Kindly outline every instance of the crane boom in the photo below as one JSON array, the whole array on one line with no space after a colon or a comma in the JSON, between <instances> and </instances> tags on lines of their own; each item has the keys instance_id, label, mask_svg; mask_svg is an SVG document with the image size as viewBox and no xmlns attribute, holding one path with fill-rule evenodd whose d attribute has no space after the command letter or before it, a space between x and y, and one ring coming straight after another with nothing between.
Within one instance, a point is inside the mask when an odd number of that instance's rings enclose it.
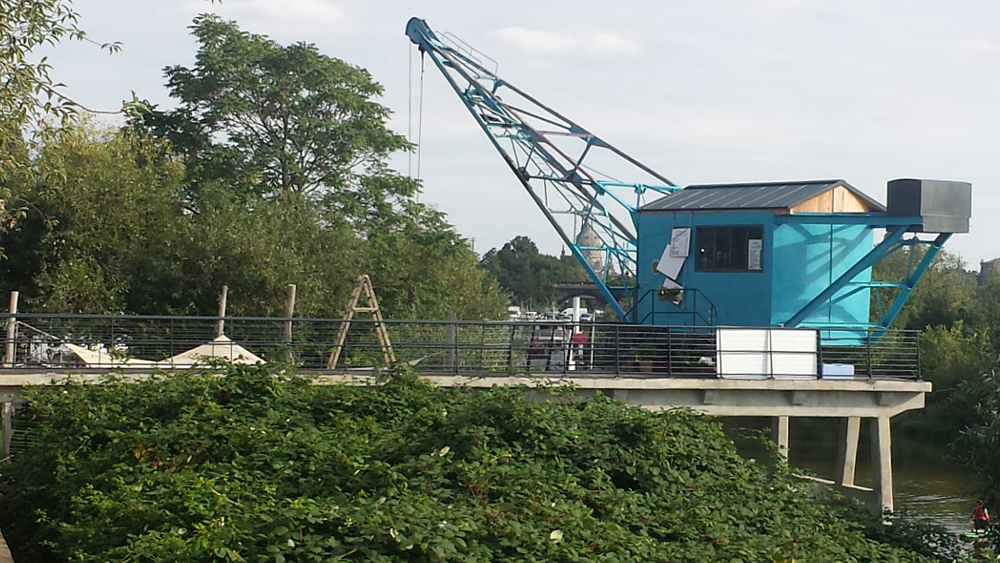
<instances>
[{"instance_id":1,"label":"crane boom","mask_svg":"<svg viewBox=\"0 0 1000 563\"><path fill-rule=\"evenodd\" d=\"M673 182L501 78L487 67L476 51L454 40L450 44L435 34L422 19L413 18L407 23L406 34L441 72L549 222L586 271L620 319L630 322L637 295L637 237L635 233L635 214L646 192L668 194L681 189ZM589 165L598 153L608 156L630 173L649 178L649 183L632 183L617 180L599 173Z\"/></svg>"}]
</instances>

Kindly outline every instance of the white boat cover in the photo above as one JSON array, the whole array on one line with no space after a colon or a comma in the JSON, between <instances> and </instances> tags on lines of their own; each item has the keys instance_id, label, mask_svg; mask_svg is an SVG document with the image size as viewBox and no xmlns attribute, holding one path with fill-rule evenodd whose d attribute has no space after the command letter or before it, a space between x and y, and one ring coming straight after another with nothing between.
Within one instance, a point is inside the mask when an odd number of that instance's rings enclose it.
<instances>
[{"instance_id":1,"label":"white boat cover","mask_svg":"<svg viewBox=\"0 0 1000 563\"><path fill-rule=\"evenodd\" d=\"M198 364L203 364L213 359L224 359L236 363L248 364L265 363L265 361L241 346L233 342L226 336L222 335L207 343L157 363L157 365L168 365L174 367L188 367Z\"/></svg>"}]
</instances>

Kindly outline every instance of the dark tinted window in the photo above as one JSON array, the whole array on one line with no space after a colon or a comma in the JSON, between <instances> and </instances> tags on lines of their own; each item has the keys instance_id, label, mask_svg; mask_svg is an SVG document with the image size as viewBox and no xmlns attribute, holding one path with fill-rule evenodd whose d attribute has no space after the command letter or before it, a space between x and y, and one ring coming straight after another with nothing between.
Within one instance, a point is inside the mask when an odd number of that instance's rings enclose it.
<instances>
[{"instance_id":1,"label":"dark tinted window","mask_svg":"<svg viewBox=\"0 0 1000 563\"><path fill-rule=\"evenodd\" d=\"M696 241L696 271L715 272L740 272L761 271L763 261L763 227L759 225L739 225L735 226L704 226L696 227L695 235Z\"/></svg>"}]
</instances>

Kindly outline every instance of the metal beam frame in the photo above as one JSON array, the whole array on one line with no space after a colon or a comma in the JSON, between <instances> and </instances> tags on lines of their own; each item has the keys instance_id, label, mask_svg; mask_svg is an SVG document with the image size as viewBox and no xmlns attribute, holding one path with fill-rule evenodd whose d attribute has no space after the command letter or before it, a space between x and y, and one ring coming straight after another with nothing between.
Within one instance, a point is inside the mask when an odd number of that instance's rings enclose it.
<instances>
[{"instance_id":1,"label":"metal beam frame","mask_svg":"<svg viewBox=\"0 0 1000 563\"><path fill-rule=\"evenodd\" d=\"M637 297L637 238L633 214L640 205L645 191L668 194L681 189L670 180L499 77L484 66L474 50L461 43L449 44L431 30L423 20L412 18L407 25L406 34L437 67L546 218L597 286L611 307L622 320L629 321L627 311L632 311ZM598 175L585 161L599 150L608 153L642 176L650 179L650 183L625 183ZM593 229L600 241L599 245L580 245L577 233L569 233L556 217L563 215L574 216L574 227ZM630 190L635 196L635 206L616 193L613 189ZM601 265L598 272L585 255L600 252ZM555 143L559 138L564 146L572 144L576 157ZM624 290L624 305L613 295L613 290Z\"/></svg>"},{"instance_id":2,"label":"metal beam frame","mask_svg":"<svg viewBox=\"0 0 1000 563\"><path fill-rule=\"evenodd\" d=\"M888 311L873 325L869 323L856 327L852 325L824 323L823 327L828 329L877 328L888 329L907 301L913 289L929 268L939 251L950 237L952 233L941 233L932 241L925 241L915 237L908 240L903 239L909 225L900 225L887 233L885 239L823 291L793 315L783 325L787 327L797 327L821 307L838 302L865 289L900 288L900 292L895 298ZM928 245L928 249L916 267L908 271L904 280L898 282L876 281L853 281L862 273L906 246L916 246L922 244ZM849 285L855 286L845 294L837 295Z\"/></svg>"}]
</instances>

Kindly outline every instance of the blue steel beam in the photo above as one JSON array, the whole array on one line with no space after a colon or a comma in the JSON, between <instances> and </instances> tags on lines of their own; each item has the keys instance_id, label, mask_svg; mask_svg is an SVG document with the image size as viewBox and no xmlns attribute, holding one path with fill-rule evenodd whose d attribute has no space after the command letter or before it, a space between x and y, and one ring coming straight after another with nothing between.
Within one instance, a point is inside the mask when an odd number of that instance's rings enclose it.
<instances>
[{"instance_id":1,"label":"blue steel beam","mask_svg":"<svg viewBox=\"0 0 1000 563\"><path fill-rule=\"evenodd\" d=\"M872 249L869 253L843 274L839 278L802 308L783 324L787 327L796 327L817 310L828 303L840 290L853 281L856 277L888 255L901 240L906 232L906 228L897 228L887 234L886 238Z\"/></svg>"},{"instance_id":2,"label":"blue steel beam","mask_svg":"<svg viewBox=\"0 0 1000 563\"><path fill-rule=\"evenodd\" d=\"M907 227L923 224L923 217L907 217L889 216L883 213L849 213L849 214L836 214L836 224L841 225L864 225L876 228L899 227ZM776 224L792 223L797 224L830 224L830 214L822 213L797 213L793 215L775 215Z\"/></svg>"},{"instance_id":3,"label":"blue steel beam","mask_svg":"<svg viewBox=\"0 0 1000 563\"><path fill-rule=\"evenodd\" d=\"M907 301L917 283L925 273L944 244L950 237L952 233L942 233L930 244L922 259L915 269L909 275L905 281L903 286L889 310L880 320L878 324L883 328L888 328Z\"/></svg>"}]
</instances>

